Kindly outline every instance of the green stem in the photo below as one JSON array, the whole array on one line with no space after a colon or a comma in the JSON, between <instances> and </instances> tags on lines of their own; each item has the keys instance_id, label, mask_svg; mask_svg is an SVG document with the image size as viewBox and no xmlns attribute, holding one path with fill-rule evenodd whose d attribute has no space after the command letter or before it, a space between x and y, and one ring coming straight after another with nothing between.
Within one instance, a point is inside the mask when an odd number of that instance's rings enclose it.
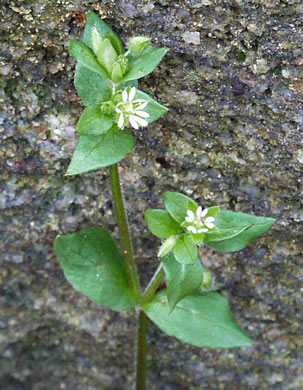
<instances>
[{"instance_id":1,"label":"green stem","mask_svg":"<svg viewBox=\"0 0 303 390\"><path fill-rule=\"evenodd\" d=\"M147 343L146 340L147 322L147 318L145 313L141 309L138 316L137 335L137 340L136 363L136 385L135 390L145 390L146 368Z\"/></svg>"},{"instance_id":2,"label":"green stem","mask_svg":"<svg viewBox=\"0 0 303 390\"><path fill-rule=\"evenodd\" d=\"M147 320L146 314L141 309L138 316L137 335L137 342L136 365L136 390L145 390L146 366L147 342L146 343ZM164 279L165 274L161 263L149 283L142 297L141 305L151 300L159 286L160 286Z\"/></svg>"},{"instance_id":3,"label":"green stem","mask_svg":"<svg viewBox=\"0 0 303 390\"><path fill-rule=\"evenodd\" d=\"M117 222L118 224L122 248L124 257L126 261L127 266L128 278L130 282L134 292L136 298L138 303L140 301L141 293L140 284L136 264L133 253L133 249L129 231L128 226L127 217L125 211L120 181L118 169L118 164L110 165L110 175L112 186L113 197L115 206Z\"/></svg>"},{"instance_id":4,"label":"green stem","mask_svg":"<svg viewBox=\"0 0 303 390\"><path fill-rule=\"evenodd\" d=\"M161 262L156 271L145 290L143 295L142 298L142 304L143 304L151 300L158 288L162 283L164 279L165 275L162 264Z\"/></svg>"}]
</instances>

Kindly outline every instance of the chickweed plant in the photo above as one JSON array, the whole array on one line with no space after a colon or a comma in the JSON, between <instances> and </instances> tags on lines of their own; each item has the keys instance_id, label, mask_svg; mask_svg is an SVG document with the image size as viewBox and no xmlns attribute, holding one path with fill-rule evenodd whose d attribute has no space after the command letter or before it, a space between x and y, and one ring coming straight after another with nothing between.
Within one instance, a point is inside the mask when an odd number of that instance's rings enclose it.
<instances>
[{"instance_id":1,"label":"chickweed plant","mask_svg":"<svg viewBox=\"0 0 303 390\"><path fill-rule=\"evenodd\" d=\"M199 258L198 248L202 245L219 252L234 252L243 249L255 239L268 231L274 225L274 219L255 216L227 210L221 210L219 206L204 208L186 195L176 192L165 192L164 197L164 209L150 209L145 212L146 224L151 233L159 239L158 268L146 288L141 290L123 199L118 168L118 163L134 149L135 139L129 129L145 127L166 113L167 109L147 94L138 89L138 80L152 72L158 65L169 49L152 47L150 37L137 36L130 39L126 51L118 37L111 28L93 13L88 13L83 41L69 41L69 51L77 62L75 74L75 86L81 99L86 107L77 124L79 141L66 175L75 175L109 166L115 212L120 235L121 253L108 231L98 228L91 228L65 236L58 236L55 241L55 251L66 278L74 288L98 304L116 311L136 310L137 316L136 371L135 390L144 390L146 373L146 341L147 317L166 333L184 342L201 348L226 349L251 346L253 342L234 321L226 298L214 290L212 272L204 268Z\"/></svg>"}]
</instances>

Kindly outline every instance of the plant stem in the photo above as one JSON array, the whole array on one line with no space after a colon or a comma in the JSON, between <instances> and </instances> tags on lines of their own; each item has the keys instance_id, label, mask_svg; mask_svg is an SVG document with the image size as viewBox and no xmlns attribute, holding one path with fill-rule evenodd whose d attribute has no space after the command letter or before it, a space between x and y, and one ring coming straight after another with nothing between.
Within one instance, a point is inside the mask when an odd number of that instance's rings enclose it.
<instances>
[{"instance_id":1,"label":"plant stem","mask_svg":"<svg viewBox=\"0 0 303 390\"><path fill-rule=\"evenodd\" d=\"M128 226L127 217L125 211L120 181L118 168L118 164L110 165L110 175L112 186L113 197L115 206L117 222L118 224L122 248L124 257L126 261L127 266L128 278L130 282L134 292L134 293L138 303L141 297L141 292L139 279L133 253L133 249L129 231Z\"/></svg>"},{"instance_id":2,"label":"plant stem","mask_svg":"<svg viewBox=\"0 0 303 390\"><path fill-rule=\"evenodd\" d=\"M137 341L136 364L136 390L145 390L146 366L147 342L146 343L147 320L146 314L140 308L137 325ZM146 303L153 297L156 291L163 281L165 274L161 263L149 283L142 297L141 304Z\"/></svg>"},{"instance_id":3,"label":"plant stem","mask_svg":"<svg viewBox=\"0 0 303 390\"><path fill-rule=\"evenodd\" d=\"M145 303L151 300L159 286L161 285L164 279L165 275L162 264L161 262L156 271L145 290L143 295L142 298L142 303Z\"/></svg>"},{"instance_id":4,"label":"plant stem","mask_svg":"<svg viewBox=\"0 0 303 390\"><path fill-rule=\"evenodd\" d=\"M146 364L147 344L146 340L147 322L147 318L145 313L141 309L138 316L137 329L137 339L136 362L136 385L135 390L145 390L146 368Z\"/></svg>"}]
</instances>

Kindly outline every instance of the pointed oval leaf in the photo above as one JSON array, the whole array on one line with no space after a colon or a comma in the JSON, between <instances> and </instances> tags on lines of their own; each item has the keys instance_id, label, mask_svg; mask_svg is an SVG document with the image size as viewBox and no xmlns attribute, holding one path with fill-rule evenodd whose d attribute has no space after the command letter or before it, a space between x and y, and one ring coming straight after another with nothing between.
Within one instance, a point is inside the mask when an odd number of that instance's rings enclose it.
<instances>
[{"instance_id":1,"label":"pointed oval leaf","mask_svg":"<svg viewBox=\"0 0 303 390\"><path fill-rule=\"evenodd\" d=\"M204 240L204 242L220 241L232 238L238 235L242 232L250 227L252 225L247 225L245 226L241 226L228 229L224 229L222 230L209 233L205 233Z\"/></svg>"},{"instance_id":2,"label":"pointed oval leaf","mask_svg":"<svg viewBox=\"0 0 303 390\"><path fill-rule=\"evenodd\" d=\"M105 230L92 228L80 232L65 236L58 236L55 241L55 252L63 269L66 278L73 286L76 289L98 304L106 306L115 311L124 311L134 307L136 303L133 292L128 282L125 262L122 257L109 233Z\"/></svg>"},{"instance_id":3,"label":"pointed oval leaf","mask_svg":"<svg viewBox=\"0 0 303 390\"><path fill-rule=\"evenodd\" d=\"M216 226L222 229L226 228L246 226L249 224L249 227L245 229L239 234L232 238L226 239L221 241L217 241L205 242L205 245L210 248L222 252L233 252L238 251L244 248L249 245L252 241L264 234L274 225L275 221L273 218L259 217L242 213L234 212L232 211L222 210L216 219Z\"/></svg>"},{"instance_id":4,"label":"pointed oval leaf","mask_svg":"<svg viewBox=\"0 0 303 390\"><path fill-rule=\"evenodd\" d=\"M173 255L169 254L161 259L165 273L167 282L167 295L169 310L170 312L175 308L176 304L180 301L186 296L190 295L194 292L198 290L201 286L203 279L203 268L199 260L194 264L182 264L176 261Z\"/></svg>"},{"instance_id":5,"label":"pointed oval leaf","mask_svg":"<svg viewBox=\"0 0 303 390\"><path fill-rule=\"evenodd\" d=\"M150 124L151 123L157 120L165 114L168 110L168 109L157 102L153 99L147 94L141 91L137 90L135 97L135 99L143 99L149 102L147 106L145 107L143 111L147 112L150 116L147 120Z\"/></svg>"},{"instance_id":6,"label":"pointed oval leaf","mask_svg":"<svg viewBox=\"0 0 303 390\"><path fill-rule=\"evenodd\" d=\"M182 230L177 222L173 219L171 217L167 211L163 210L154 209L152 210L147 210L145 214L145 218L148 228L151 232L153 234L157 237L162 238L169 238L170 236L178 234Z\"/></svg>"},{"instance_id":7,"label":"pointed oval leaf","mask_svg":"<svg viewBox=\"0 0 303 390\"><path fill-rule=\"evenodd\" d=\"M102 113L99 105L91 105L86 108L83 112L77 124L77 129L80 135L100 135L105 133L113 126L113 121L111 117Z\"/></svg>"},{"instance_id":8,"label":"pointed oval leaf","mask_svg":"<svg viewBox=\"0 0 303 390\"><path fill-rule=\"evenodd\" d=\"M158 65L161 61L164 56L169 50L168 48L157 48L150 46L145 50L141 53L137 55L128 55L129 63L129 70L123 78L122 81L124 82L130 80L134 80L139 79L145 76L153 71Z\"/></svg>"},{"instance_id":9,"label":"pointed oval leaf","mask_svg":"<svg viewBox=\"0 0 303 390\"><path fill-rule=\"evenodd\" d=\"M86 106L97 104L100 104L104 101L110 100L111 96L111 91L109 87L108 87L104 78L98 74L79 64L78 63L76 67L75 78L75 86L77 90L78 94Z\"/></svg>"},{"instance_id":10,"label":"pointed oval leaf","mask_svg":"<svg viewBox=\"0 0 303 390\"><path fill-rule=\"evenodd\" d=\"M73 175L91 171L109 166L118 162L131 152L135 144L135 139L132 134L125 130L120 130L114 127L104 135L96 136L81 136L66 174L69 175Z\"/></svg>"},{"instance_id":11,"label":"pointed oval leaf","mask_svg":"<svg viewBox=\"0 0 303 390\"><path fill-rule=\"evenodd\" d=\"M117 35L112 32L113 33L108 33L110 32L106 33L106 37L108 37L113 47L118 55L120 55L124 52L123 47L120 40Z\"/></svg>"},{"instance_id":12,"label":"pointed oval leaf","mask_svg":"<svg viewBox=\"0 0 303 390\"><path fill-rule=\"evenodd\" d=\"M167 192L164 194L164 198L165 206L171 217L175 219L179 224L183 223L187 214L187 210L194 207L195 211L198 206L192 199L183 194L175 192Z\"/></svg>"},{"instance_id":13,"label":"pointed oval leaf","mask_svg":"<svg viewBox=\"0 0 303 390\"><path fill-rule=\"evenodd\" d=\"M100 64L107 70L108 74L111 74L112 68L114 63L118 56L109 39L110 38L106 38L100 45L98 49L97 57Z\"/></svg>"},{"instance_id":14,"label":"pointed oval leaf","mask_svg":"<svg viewBox=\"0 0 303 390\"><path fill-rule=\"evenodd\" d=\"M198 250L196 245L190 236L186 235L185 234L182 238L181 237L175 246L174 245L173 253L177 261L183 264L194 264L198 259Z\"/></svg>"},{"instance_id":15,"label":"pointed oval leaf","mask_svg":"<svg viewBox=\"0 0 303 390\"><path fill-rule=\"evenodd\" d=\"M70 41L69 42L69 49L70 53L77 61L79 63L92 71L97 73L103 77L105 78L109 78L109 76L105 69L100 65L95 55L91 49L85 44L82 42L72 40Z\"/></svg>"},{"instance_id":16,"label":"pointed oval leaf","mask_svg":"<svg viewBox=\"0 0 303 390\"><path fill-rule=\"evenodd\" d=\"M159 326L166 333L179 339L184 342L201 348L218 349L229 349L238 347L251 346L253 342L239 327L232 318L228 302L224 297L215 292L201 293L197 292L189 296L187 296L178 303L172 313L169 313L169 307L167 299L167 291L163 290L155 296L153 300L147 304L143 305L143 309L149 318Z\"/></svg>"},{"instance_id":17,"label":"pointed oval leaf","mask_svg":"<svg viewBox=\"0 0 303 390\"><path fill-rule=\"evenodd\" d=\"M104 38L108 37L111 39L110 35L113 35L118 42L119 42L120 50L124 50L119 38L115 32L102 20L101 20L95 13L91 12L87 14L86 19L86 23L83 38L83 42L91 48L92 48L91 37L93 27L96 27L98 31L101 35ZM115 47L118 44L114 42L113 46Z\"/></svg>"}]
</instances>

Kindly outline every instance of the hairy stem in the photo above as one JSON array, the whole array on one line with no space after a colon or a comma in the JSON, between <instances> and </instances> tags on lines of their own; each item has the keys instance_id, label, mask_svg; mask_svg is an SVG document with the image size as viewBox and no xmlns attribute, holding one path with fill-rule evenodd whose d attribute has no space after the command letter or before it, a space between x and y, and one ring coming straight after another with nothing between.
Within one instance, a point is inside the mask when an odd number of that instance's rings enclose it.
<instances>
[{"instance_id":1,"label":"hairy stem","mask_svg":"<svg viewBox=\"0 0 303 390\"><path fill-rule=\"evenodd\" d=\"M112 186L113 197L115 206L116 216L119 229L120 236L123 253L127 266L128 278L130 282L134 292L137 302L139 302L141 295L140 284L135 261L133 253L133 249L130 234L129 232L127 218L125 210L124 205L120 181L118 168L118 164L110 165L110 175Z\"/></svg>"},{"instance_id":2,"label":"hairy stem","mask_svg":"<svg viewBox=\"0 0 303 390\"><path fill-rule=\"evenodd\" d=\"M140 310L137 322L137 339L136 362L136 385L135 390L145 390L146 368L146 364L147 344L146 340L147 322L147 318L145 313L141 310Z\"/></svg>"}]
</instances>

